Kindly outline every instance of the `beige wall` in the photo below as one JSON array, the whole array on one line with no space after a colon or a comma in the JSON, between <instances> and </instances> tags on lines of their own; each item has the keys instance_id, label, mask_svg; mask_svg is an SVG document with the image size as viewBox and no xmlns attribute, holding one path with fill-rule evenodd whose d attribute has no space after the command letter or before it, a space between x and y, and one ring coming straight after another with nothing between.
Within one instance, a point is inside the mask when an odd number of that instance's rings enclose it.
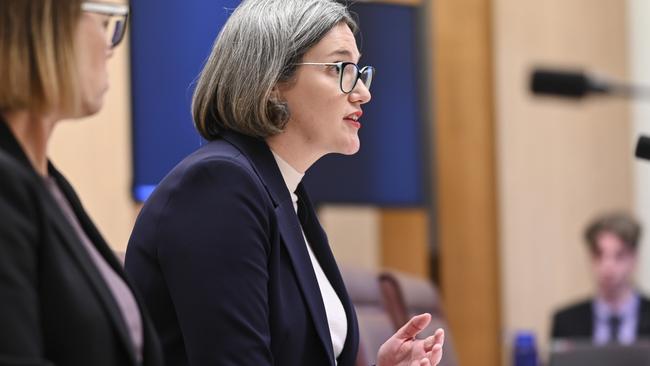
<instances>
[{"instance_id":1,"label":"beige wall","mask_svg":"<svg viewBox=\"0 0 650 366\"><path fill-rule=\"evenodd\" d=\"M328 205L321 208L318 213L321 224L327 233L330 245L338 263L342 265L370 270L375 270L381 266L380 236L381 212L374 207L332 205Z\"/></svg>"},{"instance_id":2,"label":"beige wall","mask_svg":"<svg viewBox=\"0 0 650 366\"><path fill-rule=\"evenodd\" d=\"M509 341L515 329L533 329L541 339L544 346L549 333L549 318L554 308L589 293L591 286L588 263L581 236L584 225L593 215L608 209L633 209L631 128L629 107L625 102L608 99L597 99L581 102L573 102L534 98L527 92L528 74L533 65L583 66L623 79L627 74L626 2L619 0L495 0L494 16L498 165L502 273L504 338Z\"/></svg>"},{"instance_id":3,"label":"beige wall","mask_svg":"<svg viewBox=\"0 0 650 366\"><path fill-rule=\"evenodd\" d=\"M123 251L126 247L136 213L136 208L130 197L131 176L130 83L129 85L128 38L118 47L109 63L110 89L105 98L105 105L100 113L87 119L61 122L55 130L49 148L50 158L68 179L75 188L87 210L113 249Z\"/></svg>"}]
</instances>

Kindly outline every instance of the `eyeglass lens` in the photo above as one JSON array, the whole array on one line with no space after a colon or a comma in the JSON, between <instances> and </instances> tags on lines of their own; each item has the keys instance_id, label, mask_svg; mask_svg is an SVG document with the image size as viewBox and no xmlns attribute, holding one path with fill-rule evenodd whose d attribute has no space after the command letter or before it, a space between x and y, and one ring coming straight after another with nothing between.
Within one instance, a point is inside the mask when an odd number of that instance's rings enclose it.
<instances>
[{"instance_id":1,"label":"eyeglass lens","mask_svg":"<svg viewBox=\"0 0 650 366\"><path fill-rule=\"evenodd\" d=\"M363 82L366 88L370 88L370 86L372 79L372 68L368 67L362 69L360 74L357 66L353 64L344 64L344 65L341 77L341 87L344 92L347 93L351 92L355 87L357 80L357 76Z\"/></svg>"},{"instance_id":2,"label":"eyeglass lens","mask_svg":"<svg viewBox=\"0 0 650 366\"><path fill-rule=\"evenodd\" d=\"M109 16L108 23L106 29L106 36L108 37L107 41L111 48L119 44L125 34L126 22L124 16Z\"/></svg>"}]
</instances>

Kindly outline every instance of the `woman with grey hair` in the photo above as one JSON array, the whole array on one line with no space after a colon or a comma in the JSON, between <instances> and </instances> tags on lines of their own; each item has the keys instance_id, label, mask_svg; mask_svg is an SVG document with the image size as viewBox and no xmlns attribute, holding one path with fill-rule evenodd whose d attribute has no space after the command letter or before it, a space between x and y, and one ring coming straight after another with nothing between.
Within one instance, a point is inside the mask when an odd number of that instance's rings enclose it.
<instances>
[{"instance_id":1,"label":"woman with grey hair","mask_svg":"<svg viewBox=\"0 0 650 366\"><path fill-rule=\"evenodd\" d=\"M359 148L358 130L361 126L362 105L370 101L369 89L375 69L356 65L360 56L353 33L357 26L345 7L332 0L246 0L234 11L218 37L197 85L192 106L197 130L210 142L177 165L147 201L136 223L127 251L126 268L146 299L166 352L167 365L278 365L285 366L324 365L354 366L359 342L357 319L322 229L301 180L306 169L327 153L355 154ZM379 349L377 365L436 365L442 356L443 330L422 341L414 338L430 321L428 313L414 317Z\"/></svg>"}]
</instances>

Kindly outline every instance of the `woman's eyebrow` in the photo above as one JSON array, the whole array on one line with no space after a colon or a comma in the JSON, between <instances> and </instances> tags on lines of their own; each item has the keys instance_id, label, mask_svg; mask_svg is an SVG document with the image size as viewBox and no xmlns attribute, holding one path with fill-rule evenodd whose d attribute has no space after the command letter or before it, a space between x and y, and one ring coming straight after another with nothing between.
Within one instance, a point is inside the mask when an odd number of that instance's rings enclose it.
<instances>
[{"instance_id":1,"label":"woman's eyebrow","mask_svg":"<svg viewBox=\"0 0 650 366\"><path fill-rule=\"evenodd\" d=\"M345 49L340 49L336 50L327 55L327 57L335 56L343 56L351 58L351 59L355 57L354 56L349 50ZM360 58L361 57L361 53L357 56Z\"/></svg>"}]
</instances>

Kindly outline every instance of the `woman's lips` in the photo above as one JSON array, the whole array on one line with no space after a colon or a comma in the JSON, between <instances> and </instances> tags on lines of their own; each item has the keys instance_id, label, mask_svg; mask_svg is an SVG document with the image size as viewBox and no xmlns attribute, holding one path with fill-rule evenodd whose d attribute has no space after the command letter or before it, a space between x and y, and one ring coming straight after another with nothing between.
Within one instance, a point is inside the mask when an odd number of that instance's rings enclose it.
<instances>
[{"instance_id":1,"label":"woman's lips","mask_svg":"<svg viewBox=\"0 0 650 366\"><path fill-rule=\"evenodd\" d=\"M343 119L354 127L358 129L362 128L361 127L361 123L357 120L356 120L349 118L348 118Z\"/></svg>"}]
</instances>

